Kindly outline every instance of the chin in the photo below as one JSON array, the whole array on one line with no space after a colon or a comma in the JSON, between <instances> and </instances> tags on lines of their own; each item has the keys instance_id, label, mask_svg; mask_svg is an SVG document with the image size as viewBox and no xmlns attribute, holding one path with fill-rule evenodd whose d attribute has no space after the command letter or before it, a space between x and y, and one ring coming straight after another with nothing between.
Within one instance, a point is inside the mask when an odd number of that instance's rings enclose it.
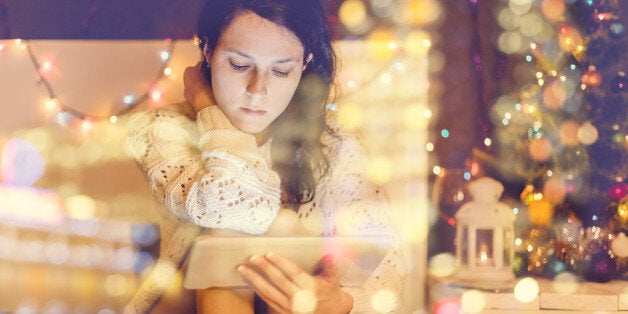
<instances>
[{"instance_id":1,"label":"chin","mask_svg":"<svg viewBox=\"0 0 628 314\"><path fill-rule=\"evenodd\" d=\"M240 130L246 133L252 134L256 134L261 132L265 129L264 128L260 128L248 126L243 126L245 127L236 127Z\"/></svg>"}]
</instances>

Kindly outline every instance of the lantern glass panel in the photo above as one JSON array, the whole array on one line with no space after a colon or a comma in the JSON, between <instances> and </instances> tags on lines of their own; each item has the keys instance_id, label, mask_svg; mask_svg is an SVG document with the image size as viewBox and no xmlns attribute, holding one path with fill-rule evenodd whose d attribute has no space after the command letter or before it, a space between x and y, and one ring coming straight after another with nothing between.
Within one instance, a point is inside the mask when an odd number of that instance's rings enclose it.
<instances>
[{"instance_id":1,"label":"lantern glass panel","mask_svg":"<svg viewBox=\"0 0 628 314\"><path fill-rule=\"evenodd\" d=\"M513 249L512 245L514 242L514 234L513 229L508 228L504 228L504 238L503 245L504 243L503 256L503 266L508 268L511 264L511 252Z\"/></svg>"},{"instance_id":2,"label":"lantern glass panel","mask_svg":"<svg viewBox=\"0 0 628 314\"><path fill-rule=\"evenodd\" d=\"M463 226L462 228L461 237L459 240L458 245L460 245L461 253L460 257L459 255L461 265L467 265L469 264L468 257L468 245L469 247L468 238L468 226Z\"/></svg>"},{"instance_id":3,"label":"lantern glass panel","mask_svg":"<svg viewBox=\"0 0 628 314\"><path fill-rule=\"evenodd\" d=\"M493 247L493 229L477 229L476 234L476 265L481 266L494 266Z\"/></svg>"}]
</instances>

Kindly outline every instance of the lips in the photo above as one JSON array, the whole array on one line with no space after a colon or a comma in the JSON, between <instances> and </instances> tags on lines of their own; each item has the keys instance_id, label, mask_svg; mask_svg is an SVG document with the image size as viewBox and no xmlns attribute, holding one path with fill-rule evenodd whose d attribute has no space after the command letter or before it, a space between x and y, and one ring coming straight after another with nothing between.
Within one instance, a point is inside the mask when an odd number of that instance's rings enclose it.
<instances>
[{"instance_id":1,"label":"lips","mask_svg":"<svg viewBox=\"0 0 628 314\"><path fill-rule=\"evenodd\" d=\"M240 109L245 113L251 115L262 115L266 113L267 112L263 110L259 110L251 109L252 108L241 107Z\"/></svg>"}]
</instances>

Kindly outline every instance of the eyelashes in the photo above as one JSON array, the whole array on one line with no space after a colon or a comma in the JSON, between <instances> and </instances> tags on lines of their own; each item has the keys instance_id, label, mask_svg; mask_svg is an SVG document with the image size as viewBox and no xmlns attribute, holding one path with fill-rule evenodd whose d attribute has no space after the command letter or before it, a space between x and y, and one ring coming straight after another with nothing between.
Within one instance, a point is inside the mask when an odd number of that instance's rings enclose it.
<instances>
[{"instance_id":1,"label":"eyelashes","mask_svg":"<svg viewBox=\"0 0 628 314\"><path fill-rule=\"evenodd\" d=\"M239 65L231 60L229 60L229 63L232 69L237 72L243 72L249 69L251 67L248 65ZM291 71L272 70L273 74L278 77L287 77L290 73Z\"/></svg>"},{"instance_id":2,"label":"eyelashes","mask_svg":"<svg viewBox=\"0 0 628 314\"><path fill-rule=\"evenodd\" d=\"M285 72L277 70L273 70L273 72L276 76L280 77L284 77L288 76L290 72Z\"/></svg>"},{"instance_id":3,"label":"eyelashes","mask_svg":"<svg viewBox=\"0 0 628 314\"><path fill-rule=\"evenodd\" d=\"M250 66L243 65L245 66L238 65L233 62L234 61L229 61L230 65L231 66L233 70L240 72L246 71L249 67Z\"/></svg>"}]
</instances>

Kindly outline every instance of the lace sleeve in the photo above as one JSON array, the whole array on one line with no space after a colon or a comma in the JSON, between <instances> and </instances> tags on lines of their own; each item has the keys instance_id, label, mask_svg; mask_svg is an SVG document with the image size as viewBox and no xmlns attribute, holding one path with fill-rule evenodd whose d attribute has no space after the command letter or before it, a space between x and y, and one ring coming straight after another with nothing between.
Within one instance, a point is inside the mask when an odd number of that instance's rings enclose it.
<instances>
[{"instance_id":1,"label":"lace sleeve","mask_svg":"<svg viewBox=\"0 0 628 314\"><path fill-rule=\"evenodd\" d=\"M394 301L398 303L405 276L405 266L395 225L391 217L389 201L383 190L369 179L367 171L367 161L360 144L358 140L350 134L343 133L340 140L335 140L330 147L331 154L336 157L336 163L331 170L329 188L333 190L335 212L327 214L334 219L330 228L336 235L393 235L397 240L393 247L361 287L343 287L344 290L352 295L354 302L352 313L380 313L384 308L390 310ZM350 282L354 280L348 275L341 279L341 285L345 282ZM378 308L376 300L380 299L386 304L378 304L383 308Z\"/></svg>"},{"instance_id":2,"label":"lace sleeve","mask_svg":"<svg viewBox=\"0 0 628 314\"><path fill-rule=\"evenodd\" d=\"M152 193L179 219L193 222L206 228L225 228L253 234L263 233L268 227L278 211L280 194L278 177L258 151L254 136L233 128L217 107L210 110L204 109L205 118L210 121L195 123L178 107L151 110L133 115L129 124L129 135L127 139L127 148L146 173Z\"/></svg>"}]
</instances>

